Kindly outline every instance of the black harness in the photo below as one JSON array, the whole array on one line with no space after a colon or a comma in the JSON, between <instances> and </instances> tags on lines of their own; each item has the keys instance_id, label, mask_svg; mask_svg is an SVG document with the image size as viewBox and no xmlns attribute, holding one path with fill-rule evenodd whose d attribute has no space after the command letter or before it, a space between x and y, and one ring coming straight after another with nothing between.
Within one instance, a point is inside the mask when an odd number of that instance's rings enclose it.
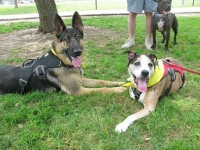
<instances>
[{"instance_id":1,"label":"black harness","mask_svg":"<svg viewBox=\"0 0 200 150\"><path fill-rule=\"evenodd\" d=\"M21 70L19 76L19 84L21 88L21 92L24 93L24 90L25 88L28 84L29 78L34 74L36 74L39 79L43 80L47 80L45 75L46 73L46 69L49 68L57 68L61 67L66 66L55 54L56 54L53 49L46 54L42 55L42 56L35 59L29 59L22 63L21 66ZM52 45L54 46L53 43Z\"/></svg>"}]
</instances>

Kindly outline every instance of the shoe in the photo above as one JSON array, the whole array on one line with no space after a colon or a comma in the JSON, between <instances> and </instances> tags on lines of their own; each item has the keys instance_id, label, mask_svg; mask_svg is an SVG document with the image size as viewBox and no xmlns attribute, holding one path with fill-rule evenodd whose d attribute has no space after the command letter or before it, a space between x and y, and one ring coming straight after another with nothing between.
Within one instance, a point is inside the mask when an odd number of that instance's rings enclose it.
<instances>
[{"instance_id":1,"label":"shoe","mask_svg":"<svg viewBox=\"0 0 200 150\"><path fill-rule=\"evenodd\" d=\"M128 38L125 42L125 44L120 47L123 48L129 48L134 45L135 45L135 43L134 38Z\"/></svg>"},{"instance_id":2,"label":"shoe","mask_svg":"<svg viewBox=\"0 0 200 150\"><path fill-rule=\"evenodd\" d=\"M149 41L146 37L145 41L145 45L148 50L152 50L151 45L152 47L153 43L152 39L149 39Z\"/></svg>"}]
</instances>

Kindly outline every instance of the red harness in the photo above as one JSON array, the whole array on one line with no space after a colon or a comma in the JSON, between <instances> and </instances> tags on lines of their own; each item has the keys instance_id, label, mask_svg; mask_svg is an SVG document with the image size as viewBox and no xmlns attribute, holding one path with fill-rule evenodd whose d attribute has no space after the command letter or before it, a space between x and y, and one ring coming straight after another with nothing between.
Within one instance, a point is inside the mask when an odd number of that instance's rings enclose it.
<instances>
[{"instance_id":1,"label":"red harness","mask_svg":"<svg viewBox=\"0 0 200 150\"><path fill-rule=\"evenodd\" d=\"M188 72L200 75L200 72L188 69L181 66L175 64L167 60L163 60L163 64L166 64L163 66L168 66L168 68L173 68L173 69L178 71L181 75L183 74L183 70L184 70Z\"/></svg>"},{"instance_id":2,"label":"red harness","mask_svg":"<svg viewBox=\"0 0 200 150\"><path fill-rule=\"evenodd\" d=\"M164 72L163 77L165 77L165 76L168 72L168 71L170 68L174 70L175 71L179 72L182 76L184 72L183 71L185 70L179 67L175 66L176 65L170 62L169 63L165 61L163 61L164 68Z\"/></svg>"}]
</instances>

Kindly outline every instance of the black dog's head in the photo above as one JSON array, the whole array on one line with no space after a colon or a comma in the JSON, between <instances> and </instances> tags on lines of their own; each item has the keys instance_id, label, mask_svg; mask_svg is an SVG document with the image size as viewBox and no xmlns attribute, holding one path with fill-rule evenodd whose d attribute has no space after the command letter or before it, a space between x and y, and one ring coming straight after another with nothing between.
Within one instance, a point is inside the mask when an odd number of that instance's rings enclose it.
<instances>
[{"instance_id":1,"label":"black dog's head","mask_svg":"<svg viewBox=\"0 0 200 150\"><path fill-rule=\"evenodd\" d=\"M78 12L75 12L72 19L72 28L67 28L64 23L60 16L57 14L56 13L54 25L55 25L55 32L56 37L55 42L55 50L58 56L66 65L70 65L75 67L79 67L81 66L81 62L83 58L84 45L83 40L83 25L82 20Z\"/></svg>"},{"instance_id":2,"label":"black dog's head","mask_svg":"<svg viewBox=\"0 0 200 150\"><path fill-rule=\"evenodd\" d=\"M162 14L166 16L170 14L171 6L171 4L172 0L153 0L158 3L158 5L157 10L159 14Z\"/></svg>"}]
</instances>

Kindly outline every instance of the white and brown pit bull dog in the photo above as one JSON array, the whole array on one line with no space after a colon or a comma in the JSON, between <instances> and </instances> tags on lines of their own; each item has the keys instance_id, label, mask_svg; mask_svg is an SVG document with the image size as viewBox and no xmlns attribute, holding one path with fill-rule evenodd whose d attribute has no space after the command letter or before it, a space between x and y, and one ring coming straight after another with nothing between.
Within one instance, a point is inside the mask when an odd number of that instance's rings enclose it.
<instances>
[{"instance_id":1,"label":"white and brown pit bull dog","mask_svg":"<svg viewBox=\"0 0 200 150\"><path fill-rule=\"evenodd\" d=\"M152 112L155 111L158 101L162 96L166 96L170 94L175 91L179 90L181 87L186 85L185 75L184 71L178 68L171 65L169 65L169 62L180 66L184 66L174 58L166 58L161 60L157 60L156 56L153 54L139 55L132 51L127 51L128 55L129 62L128 65L128 71L130 75L130 85L129 90L130 96L134 99L138 99L144 106L144 108L138 112L129 116L122 122L116 126L115 131L119 132L121 133L126 131L129 126L139 119L149 115L151 111Z\"/></svg>"}]
</instances>

